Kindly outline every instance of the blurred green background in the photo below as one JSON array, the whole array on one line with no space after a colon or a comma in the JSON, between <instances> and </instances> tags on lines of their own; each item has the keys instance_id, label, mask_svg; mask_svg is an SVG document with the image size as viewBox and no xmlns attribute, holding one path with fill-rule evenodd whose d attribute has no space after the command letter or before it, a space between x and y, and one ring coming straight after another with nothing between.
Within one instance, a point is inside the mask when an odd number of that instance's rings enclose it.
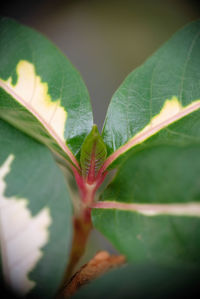
<instances>
[{"instance_id":1,"label":"blurred green background","mask_svg":"<svg viewBox=\"0 0 200 299\"><path fill-rule=\"evenodd\" d=\"M114 0L70 0L34 0L24 1L19 0L17 1L6 1L1 8L1 15L12 17L21 22L32 27L41 32L56 44L68 57L81 73L88 88L90 93L94 114L94 121L98 126L100 130L102 127L108 105L114 92L129 73L138 66L177 30L190 21L200 17L200 1L182 0Z\"/></svg>"}]
</instances>

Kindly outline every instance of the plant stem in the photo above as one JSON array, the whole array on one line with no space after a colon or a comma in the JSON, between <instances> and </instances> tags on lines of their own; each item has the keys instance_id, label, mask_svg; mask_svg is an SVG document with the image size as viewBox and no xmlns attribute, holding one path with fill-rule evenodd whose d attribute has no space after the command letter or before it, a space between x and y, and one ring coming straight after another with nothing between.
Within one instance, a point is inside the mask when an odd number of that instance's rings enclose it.
<instances>
[{"instance_id":1,"label":"plant stem","mask_svg":"<svg viewBox=\"0 0 200 299\"><path fill-rule=\"evenodd\" d=\"M77 169L75 167L71 167L74 173L78 188L79 189L81 210L80 210L79 214L74 216L74 233L72 245L69 265L68 266L64 278L64 285L72 275L75 266L80 259L84 252L89 234L92 228L91 215L91 206L94 202L95 196L97 190L104 180L107 173L106 171L101 177L97 176L95 181L88 183L88 181L84 179Z\"/></svg>"},{"instance_id":2,"label":"plant stem","mask_svg":"<svg viewBox=\"0 0 200 299\"><path fill-rule=\"evenodd\" d=\"M79 218L74 218L74 233L71 251L69 265L68 265L65 277L65 281L69 279L71 276L73 272L75 265L77 264L81 257L84 253L89 234L92 228L92 224L90 219L87 214L87 218L88 220L86 223L86 219L81 217Z\"/></svg>"}]
</instances>

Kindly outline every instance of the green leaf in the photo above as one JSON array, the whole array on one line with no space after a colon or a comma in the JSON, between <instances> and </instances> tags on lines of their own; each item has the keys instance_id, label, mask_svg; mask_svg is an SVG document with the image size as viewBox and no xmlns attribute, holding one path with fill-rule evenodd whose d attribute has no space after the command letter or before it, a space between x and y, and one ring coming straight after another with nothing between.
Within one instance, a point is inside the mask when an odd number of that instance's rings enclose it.
<instances>
[{"instance_id":1,"label":"green leaf","mask_svg":"<svg viewBox=\"0 0 200 299\"><path fill-rule=\"evenodd\" d=\"M140 67L138 68L129 75L114 95L109 106L103 130L103 139L107 146L109 156L104 168L110 166L112 162L131 148L143 142L153 135L157 134L161 130L166 128L171 124L187 116L200 108L200 74L199 70L200 60L200 20L190 24L178 32L162 47ZM185 125L180 133L185 135Z\"/></svg>"},{"instance_id":2,"label":"green leaf","mask_svg":"<svg viewBox=\"0 0 200 299\"><path fill-rule=\"evenodd\" d=\"M178 298L190 298L195 294L195 298L199 298L199 271L189 268L160 267L156 265L127 265L118 270L113 270L83 287L71 298L76 299L83 299L81 298L93 299L95 293L95 299L109 298L120 299L126 298L127 299L138 298L142 299L153 298L159 299Z\"/></svg>"},{"instance_id":3,"label":"green leaf","mask_svg":"<svg viewBox=\"0 0 200 299\"><path fill-rule=\"evenodd\" d=\"M162 133L150 138L142 147L141 145L130 151L127 158L118 169L114 179L102 195L102 201L95 204L94 207L99 209L93 210L93 222L96 228L102 232L116 247L120 252L126 255L129 260L134 261L150 261L170 264L182 262L194 264L200 263L200 181L200 144L199 139L189 138L180 135L180 141L175 145L158 144L161 139ZM180 125L176 122L176 126ZM184 142L185 137L187 142Z\"/></svg>"},{"instance_id":4,"label":"green leaf","mask_svg":"<svg viewBox=\"0 0 200 299\"><path fill-rule=\"evenodd\" d=\"M68 261L72 230L72 210L69 195L63 175L54 161L50 152L47 148L17 130L2 120L0 120L0 138L1 142L0 163L0 220L1 224L0 237L1 267L1 276L3 276L6 283L17 293L30 295L35 298L53 298L59 286Z\"/></svg>"},{"instance_id":5,"label":"green leaf","mask_svg":"<svg viewBox=\"0 0 200 299\"><path fill-rule=\"evenodd\" d=\"M96 125L93 125L93 127L90 133L86 138L81 148L81 153L80 160L82 172L82 176L89 182L87 183L92 183L95 179L97 175L99 170L104 162L106 158L107 152L107 150L102 138L99 133Z\"/></svg>"},{"instance_id":6,"label":"green leaf","mask_svg":"<svg viewBox=\"0 0 200 299\"><path fill-rule=\"evenodd\" d=\"M170 126L166 132L161 131L141 145L139 145L132 149L118 168L117 172L114 179L102 195L102 202L97 203L95 207L99 209L93 210L93 223L102 233L110 239L119 251L126 255L129 260L134 261L150 261L162 263L172 263L182 262L195 264L200 263L200 188L200 138L199 113L198 111L190 115L185 120L181 120ZM177 130L182 129L182 122L187 123L187 128L191 135L183 134L179 134ZM194 121L198 119L197 123Z\"/></svg>"},{"instance_id":7,"label":"green leaf","mask_svg":"<svg viewBox=\"0 0 200 299\"><path fill-rule=\"evenodd\" d=\"M132 122L127 121L128 125L133 125L132 129L127 125L127 132L132 132L129 136L134 136L129 144L121 118L115 132L112 136L114 146L119 147L117 151L109 156L104 164L104 169L110 166L117 167L117 171L112 181L101 197L101 201L93 205L93 222L96 228L102 232L115 246L121 253L125 254L129 261L148 262L153 262L161 264L176 264L182 263L199 266L200 262L200 136L200 112L199 108L200 88L200 75L198 68L200 61L200 20L180 31L163 47L155 54L141 67L131 74L115 95L111 104L113 116L108 116L104 132L104 140L109 144L107 137L108 123L113 127L114 117L117 110L127 120L129 119L123 110L128 105ZM124 141L119 137L121 133L125 137ZM150 119L149 115L153 115L153 123ZM164 123L160 122L160 118L164 117ZM110 153L115 149L110 146ZM121 100L121 110L118 105ZM110 126L110 132L114 132ZM127 142L124 147L123 142Z\"/></svg>"},{"instance_id":8,"label":"green leaf","mask_svg":"<svg viewBox=\"0 0 200 299\"><path fill-rule=\"evenodd\" d=\"M92 115L88 92L79 74L64 55L50 42L41 35L28 27L23 26L12 20L5 18L0 20L0 93L0 117L7 121L24 132L40 141L46 145L52 150L60 155L71 159L74 164L78 164L74 156L78 154L82 143L86 135L90 132L92 125Z\"/></svg>"}]
</instances>

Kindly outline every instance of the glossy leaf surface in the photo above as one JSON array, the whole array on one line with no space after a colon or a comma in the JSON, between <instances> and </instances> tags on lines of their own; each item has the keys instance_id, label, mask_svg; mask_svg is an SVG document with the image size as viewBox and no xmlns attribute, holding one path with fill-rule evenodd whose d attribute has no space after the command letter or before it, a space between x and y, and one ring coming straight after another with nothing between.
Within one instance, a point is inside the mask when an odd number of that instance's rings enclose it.
<instances>
[{"instance_id":1,"label":"glossy leaf surface","mask_svg":"<svg viewBox=\"0 0 200 299\"><path fill-rule=\"evenodd\" d=\"M164 128L178 120L181 119L200 108L200 71L199 73L200 58L199 54L200 48L200 20L190 24L178 32L162 47L140 67L131 73L116 92L111 101L107 114L103 131L103 137L108 149L108 154L113 156L107 165L108 167L118 156L122 155L129 149L136 145L141 143ZM185 134L185 125L180 133ZM113 153L116 149L118 153Z\"/></svg>"},{"instance_id":2,"label":"glossy leaf surface","mask_svg":"<svg viewBox=\"0 0 200 299\"><path fill-rule=\"evenodd\" d=\"M200 263L200 184L200 147L197 145L184 147L166 146L157 146L139 151L130 156L119 169L114 179L102 196L103 201L96 203L96 209L93 210L93 220L94 224L115 246L121 253L125 254L129 261L146 261L157 262L166 264L183 263L197 265Z\"/></svg>"},{"instance_id":3,"label":"glossy leaf surface","mask_svg":"<svg viewBox=\"0 0 200 299\"><path fill-rule=\"evenodd\" d=\"M55 163L49 150L42 145L17 130L2 120L0 120L0 143L1 147L0 156L0 220L1 224L0 237L1 267L1 275L9 286L17 293L24 295L29 295L39 298L53 298L60 284L67 263L71 240L72 228L71 224L72 210L69 196L64 178L60 170Z\"/></svg>"},{"instance_id":4,"label":"glossy leaf surface","mask_svg":"<svg viewBox=\"0 0 200 299\"><path fill-rule=\"evenodd\" d=\"M117 167L117 172L111 183L102 195L100 202L94 204L93 217L93 223L115 246L122 253L126 255L129 261L148 261L164 264L186 263L199 266L200 260L200 234L200 112L200 74L199 70L200 60L200 20L187 26L180 31L142 66L132 73L125 81L113 97L108 113L104 129L104 140L108 146L110 155L105 163L104 167ZM112 153L117 148L117 152Z\"/></svg>"},{"instance_id":5,"label":"glossy leaf surface","mask_svg":"<svg viewBox=\"0 0 200 299\"><path fill-rule=\"evenodd\" d=\"M79 74L64 55L50 42L40 34L29 28L21 25L10 19L2 18L0 24L0 117L7 121L24 132L45 144L55 152L62 156L70 158L76 164L73 154L77 155L84 139L91 129L92 125L92 115L88 92Z\"/></svg>"}]
</instances>

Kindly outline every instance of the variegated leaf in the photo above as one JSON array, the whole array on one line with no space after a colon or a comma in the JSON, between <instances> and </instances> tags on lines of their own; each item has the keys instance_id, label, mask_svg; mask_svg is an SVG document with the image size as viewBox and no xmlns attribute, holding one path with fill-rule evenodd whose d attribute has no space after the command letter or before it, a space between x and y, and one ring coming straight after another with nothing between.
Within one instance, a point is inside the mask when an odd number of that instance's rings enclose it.
<instances>
[{"instance_id":1,"label":"variegated leaf","mask_svg":"<svg viewBox=\"0 0 200 299\"><path fill-rule=\"evenodd\" d=\"M16 293L20 295L31 295L40 298L53 298L59 286L66 267L71 239L71 207L70 200L65 181L61 172L56 165L49 150L29 137L21 133L0 119L0 142L1 146L0 159L0 236L1 268L3 278L6 284Z\"/></svg>"},{"instance_id":2,"label":"variegated leaf","mask_svg":"<svg viewBox=\"0 0 200 299\"><path fill-rule=\"evenodd\" d=\"M92 115L88 92L79 74L59 50L41 35L33 30L21 25L10 19L2 18L0 22L0 118L2 118L24 132L40 141L46 145L54 152L61 156L70 160L79 168L75 156L79 153L80 147L85 137L91 129L92 125Z\"/></svg>"},{"instance_id":3,"label":"variegated leaf","mask_svg":"<svg viewBox=\"0 0 200 299\"><path fill-rule=\"evenodd\" d=\"M129 261L150 262L171 265L183 263L199 267L200 261L200 147L200 76L199 68L200 64L200 20L190 24L176 34L157 52L140 67L131 73L115 94L111 102L108 112L103 133L104 140L108 147L109 155L102 168L101 172L110 167L116 167L117 171L111 183L102 195L101 200L93 205L93 223L116 247L121 253L125 254Z\"/></svg>"}]
</instances>

